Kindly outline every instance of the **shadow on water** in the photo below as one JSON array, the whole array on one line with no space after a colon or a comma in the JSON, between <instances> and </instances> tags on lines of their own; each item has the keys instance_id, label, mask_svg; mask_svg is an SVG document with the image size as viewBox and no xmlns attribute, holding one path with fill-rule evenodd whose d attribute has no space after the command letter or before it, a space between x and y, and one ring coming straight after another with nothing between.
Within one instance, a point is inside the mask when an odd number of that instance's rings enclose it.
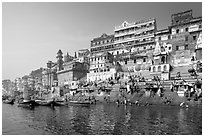
<instances>
[{"instance_id":1,"label":"shadow on water","mask_svg":"<svg viewBox=\"0 0 204 137\"><path fill-rule=\"evenodd\" d=\"M89 134L96 135L108 134L117 135L126 135L130 134L141 135L149 135L156 134L154 135L177 134L198 134L198 135L202 134L202 112L201 108L185 108L162 106L164 107L158 106L141 107L135 106L118 106L111 104L104 104L95 105L88 107L75 106L61 107L56 107L53 109L50 107L45 107L41 106L37 107L33 110L25 109L14 106L3 105L2 111L3 122L2 126L3 134L53 134L64 135L68 134L77 135L85 135ZM20 126L13 126L18 125Z\"/></svg>"}]
</instances>

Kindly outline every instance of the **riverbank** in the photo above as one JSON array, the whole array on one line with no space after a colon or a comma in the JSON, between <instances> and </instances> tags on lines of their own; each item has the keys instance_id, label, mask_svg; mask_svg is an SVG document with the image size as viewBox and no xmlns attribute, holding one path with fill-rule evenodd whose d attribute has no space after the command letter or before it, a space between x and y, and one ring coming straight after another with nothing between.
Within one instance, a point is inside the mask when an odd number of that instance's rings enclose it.
<instances>
[{"instance_id":1,"label":"riverbank","mask_svg":"<svg viewBox=\"0 0 204 137\"><path fill-rule=\"evenodd\" d=\"M80 100L88 100L89 98L90 97L95 99L97 103L116 103L119 105L139 105L143 106L152 105L165 105L187 107L191 107L202 106L202 98L201 98L196 101L192 98L189 101L189 99L185 97L181 97L175 92L164 92L161 98L158 94L156 94L153 96L146 96L144 92L146 92L145 91L137 93L138 92L136 92L132 94L123 93L123 94L120 92L111 92L107 93L105 92L101 92L101 94L96 93L98 92L93 92L91 93L87 96L79 94L77 94L74 96L68 96L68 98L73 100L74 99L80 98Z\"/></svg>"}]
</instances>

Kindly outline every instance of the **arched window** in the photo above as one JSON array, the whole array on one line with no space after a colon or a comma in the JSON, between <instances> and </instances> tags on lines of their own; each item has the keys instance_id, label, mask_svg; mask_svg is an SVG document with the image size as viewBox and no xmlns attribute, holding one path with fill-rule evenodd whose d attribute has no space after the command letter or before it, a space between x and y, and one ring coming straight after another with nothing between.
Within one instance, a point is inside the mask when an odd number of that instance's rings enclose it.
<instances>
[{"instance_id":1,"label":"arched window","mask_svg":"<svg viewBox=\"0 0 204 137\"><path fill-rule=\"evenodd\" d=\"M153 68L153 72L157 71L156 70L155 65Z\"/></svg>"},{"instance_id":2,"label":"arched window","mask_svg":"<svg viewBox=\"0 0 204 137\"><path fill-rule=\"evenodd\" d=\"M168 66L164 65L164 71L167 71L167 67Z\"/></svg>"},{"instance_id":3,"label":"arched window","mask_svg":"<svg viewBox=\"0 0 204 137\"><path fill-rule=\"evenodd\" d=\"M161 72L161 66L158 66L158 72Z\"/></svg>"}]
</instances>

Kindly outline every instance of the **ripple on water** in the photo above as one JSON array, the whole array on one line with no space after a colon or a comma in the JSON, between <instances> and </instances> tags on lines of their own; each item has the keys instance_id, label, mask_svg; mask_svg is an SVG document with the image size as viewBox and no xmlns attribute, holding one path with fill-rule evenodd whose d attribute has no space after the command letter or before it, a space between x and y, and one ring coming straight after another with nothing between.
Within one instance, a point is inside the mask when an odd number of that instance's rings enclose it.
<instances>
[{"instance_id":1,"label":"ripple on water","mask_svg":"<svg viewBox=\"0 0 204 137\"><path fill-rule=\"evenodd\" d=\"M110 134L115 135L126 135L130 134L139 135L147 134L152 135L163 135L170 134L177 135L175 134L202 135L202 110L199 108L190 108L187 110L182 108L174 107L139 107L135 106L129 107L119 106L108 104L104 105L100 104L89 107L72 106L64 107L56 107L54 110L49 107L37 107L33 110L18 107L5 104L2 104L2 134L25 134L29 135L36 134L47 134L70 135L68 134L77 135L89 135L87 134L96 135Z\"/></svg>"}]
</instances>

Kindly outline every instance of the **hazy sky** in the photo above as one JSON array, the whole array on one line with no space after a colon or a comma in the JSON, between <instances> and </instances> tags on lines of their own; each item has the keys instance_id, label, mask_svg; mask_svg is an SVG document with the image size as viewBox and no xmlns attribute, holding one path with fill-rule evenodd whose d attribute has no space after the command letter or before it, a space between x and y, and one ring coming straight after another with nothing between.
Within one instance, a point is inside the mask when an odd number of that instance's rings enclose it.
<instances>
[{"instance_id":1,"label":"hazy sky","mask_svg":"<svg viewBox=\"0 0 204 137\"><path fill-rule=\"evenodd\" d=\"M9 79L13 80L17 77L21 77L26 74L28 74L32 71L41 67L45 67L48 60L56 61L56 53L60 48L64 54L67 52L74 56L74 52L80 49L89 48L91 40L96 37L101 36L102 33L113 34L115 26L121 25L123 21L132 22L143 20L143 19L156 18L158 29L163 29L170 25L171 21L171 14L187 10L192 9L194 17L202 16L202 3L152 3L140 3L136 2L132 3L73 3L68 2L66 3L47 3L49 2L41 3L10 3L3 3L2 10L2 52L2 79Z\"/></svg>"}]
</instances>

